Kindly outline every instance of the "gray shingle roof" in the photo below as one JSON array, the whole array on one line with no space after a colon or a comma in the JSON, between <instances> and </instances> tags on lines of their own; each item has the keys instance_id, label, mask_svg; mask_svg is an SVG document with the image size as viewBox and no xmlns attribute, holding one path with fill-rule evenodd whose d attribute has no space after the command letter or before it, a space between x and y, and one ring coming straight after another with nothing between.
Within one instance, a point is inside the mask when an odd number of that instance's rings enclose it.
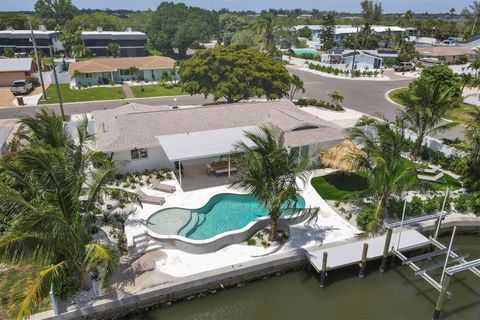
<instances>
[{"instance_id":1,"label":"gray shingle roof","mask_svg":"<svg viewBox=\"0 0 480 320\"><path fill-rule=\"evenodd\" d=\"M0 72L7 72L22 71L27 72L31 70L32 64L32 58L10 58L8 59L0 59Z\"/></svg>"},{"instance_id":2,"label":"gray shingle roof","mask_svg":"<svg viewBox=\"0 0 480 320\"><path fill-rule=\"evenodd\" d=\"M305 141L320 142L327 140L338 140L344 137L343 130L337 126L303 111L286 99L273 102L249 102L178 109L173 110L167 106L126 105L115 109L93 111L96 135L96 145L99 150L107 152L160 145L155 136L249 126L258 126L272 124L286 132L286 139L289 146L303 145ZM291 131L306 126L314 126L314 129L295 131Z\"/></svg>"},{"instance_id":3,"label":"gray shingle roof","mask_svg":"<svg viewBox=\"0 0 480 320\"><path fill-rule=\"evenodd\" d=\"M5 127L0 127L0 147L5 143L13 129L13 126L3 126Z\"/></svg>"}]
</instances>

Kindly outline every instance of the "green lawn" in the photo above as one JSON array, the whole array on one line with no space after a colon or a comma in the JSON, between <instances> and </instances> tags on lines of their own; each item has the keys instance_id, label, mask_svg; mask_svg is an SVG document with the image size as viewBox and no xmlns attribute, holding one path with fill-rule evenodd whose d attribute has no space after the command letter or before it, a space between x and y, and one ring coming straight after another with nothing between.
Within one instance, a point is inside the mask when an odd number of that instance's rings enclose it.
<instances>
[{"instance_id":1,"label":"green lawn","mask_svg":"<svg viewBox=\"0 0 480 320\"><path fill-rule=\"evenodd\" d=\"M446 114L445 118L453 121L457 121L467 123L474 119L468 113L474 111L475 106L461 102L458 106L451 110ZM401 95L409 89L405 87L404 88L400 88L393 90L389 93L389 97L395 102L401 105L405 104L401 96Z\"/></svg>"},{"instance_id":2,"label":"green lawn","mask_svg":"<svg viewBox=\"0 0 480 320\"><path fill-rule=\"evenodd\" d=\"M74 102L103 100L126 99L125 95L121 87L96 87L81 89L70 89L69 84L60 84L60 90L63 103ZM52 84L47 90L47 94L48 98L45 100L41 100L40 104L58 103L58 99L57 95L56 86Z\"/></svg>"},{"instance_id":3,"label":"green lawn","mask_svg":"<svg viewBox=\"0 0 480 320\"><path fill-rule=\"evenodd\" d=\"M174 96L184 94L181 87L179 86L168 87L159 85L146 85L144 86L130 86L131 89L135 97L139 98L144 97L170 96Z\"/></svg>"},{"instance_id":4,"label":"green lawn","mask_svg":"<svg viewBox=\"0 0 480 320\"><path fill-rule=\"evenodd\" d=\"M367 179L356 173L347 173L343 175L339 172L335 172L330 174L313 178L311 182L312 185L322 198L326 200L345 200L352 196L356 192L364 190L368 187Z\"/></svg>"}]
</instances>

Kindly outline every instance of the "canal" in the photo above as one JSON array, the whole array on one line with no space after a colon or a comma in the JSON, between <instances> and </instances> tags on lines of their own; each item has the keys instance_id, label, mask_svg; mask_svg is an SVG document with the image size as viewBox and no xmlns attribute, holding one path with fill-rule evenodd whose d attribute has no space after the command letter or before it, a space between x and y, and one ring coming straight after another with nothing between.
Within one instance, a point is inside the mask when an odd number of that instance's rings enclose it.
<instances>
[{"instance_id":1,"label":"canal","mask_svg":"<svg viewBox=\"0 0 480 320\"><path fill-rule=\"evenodd\" d=\"M127 318L137 320L192 319L204 320L217 319L380 319L431 319L438 295L437 291L420 278L415 276L410 268L398 265L382 274L378 271L378 263L371 262L366 277L362 279L356 276L359 271L356 267L330 272L327 279L327 286L322 289L314 273L306 269L251 283L239 288L232 288L189 301L178 302L167 308L153 310ZM480 279L470 272L466 271L456 275L450 285L450 290L454 295L446 304L442 319L480 320ZM455 244L459 246L457 253L469 253L467 260L480 259L480 236L456 236ZM431 274L438 280L440 271ZM442 237L441 241L448 244L448 238Z\"/></svg>"}]
</instances>

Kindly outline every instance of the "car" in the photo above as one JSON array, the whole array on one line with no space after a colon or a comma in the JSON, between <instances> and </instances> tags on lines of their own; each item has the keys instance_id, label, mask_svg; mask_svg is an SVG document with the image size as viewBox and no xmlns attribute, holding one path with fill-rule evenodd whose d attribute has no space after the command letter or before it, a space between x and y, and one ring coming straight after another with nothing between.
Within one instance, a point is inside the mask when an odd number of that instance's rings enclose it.
<instances>
[{"instance_id":1,"label":"car","mask_svg":"<svg viewBox=\"0 0 480 320\"><path fill-rule=\"evenodd\" d=\"M398 72L402 72L415 71L416 69L414 64L410 62L402 62L398 65L393 66L394 71Z\"/></svg>"},{"instance_id":2,"label":"car","mask_svg":"<svg viewBox=\"0 0 480 320\"><path fill-rule=\"evenodd\" d=\"M25 80L16 80L18 81L14 81L10 89L11 91L14 95L21 94L26 94L32 90L33 88L33 84L31 81Z\"/></svg>"}]
</instances>

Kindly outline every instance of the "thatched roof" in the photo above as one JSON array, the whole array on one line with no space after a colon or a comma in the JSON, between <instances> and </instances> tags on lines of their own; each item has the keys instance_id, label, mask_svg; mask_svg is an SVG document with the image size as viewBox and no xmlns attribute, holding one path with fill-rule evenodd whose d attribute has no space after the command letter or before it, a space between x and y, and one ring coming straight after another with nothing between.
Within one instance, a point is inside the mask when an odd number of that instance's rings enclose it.
<instances>
[{"instance_id":1,"label":"thatched roof","mask_svg":"<svg viewBox=\"0 0 480 320\"><path fill-rule=\"evenodd\" d=\"M336 169L343 171L355 171L358 167L358 163L349 155L360 154L364 153L358 148L349 140L345 140L340 144L335 146L327 150L321 155L320 159L323 166Z\"/></svg>"}]
</instances>

